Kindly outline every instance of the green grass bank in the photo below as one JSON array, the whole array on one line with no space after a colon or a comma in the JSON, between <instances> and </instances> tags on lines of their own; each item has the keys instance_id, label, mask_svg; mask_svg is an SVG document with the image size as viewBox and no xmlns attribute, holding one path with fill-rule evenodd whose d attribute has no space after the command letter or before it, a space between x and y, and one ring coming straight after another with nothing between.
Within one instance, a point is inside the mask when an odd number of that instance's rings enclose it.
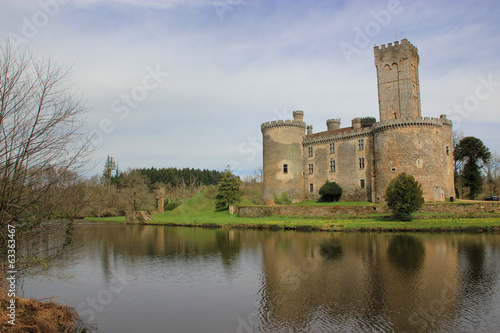
<instances>
[{"instance_id":1,"label":"green grass bank","mask_svg":"<svg viewBox=\"0 0 500 333\"><path fill-rule=\"evenodd\" d=\"M415 214L415 219L410 222L402 222L391 220L388 214L374 214L359 216L353 216L349 215L341 216L273 216L254 218L248 218L231 215L226 211L215 211L214 199L210 197L207 191L203 191L185 202L174 210L152 215L153 219L149 224L200 227L239 228L270 229L277 230L281 229L337 231L439 231L500 232L500 213L470 214L452 214L448 213L424 214ZM87 218L87 220L106 222L125 223L125 217L95 218ZM244 200L242 205L251 205L251 203ZM332 204L347 205L341 202ZM314 205L314 203L305 203L305 205Z\"/></svg>"}]
</instances>

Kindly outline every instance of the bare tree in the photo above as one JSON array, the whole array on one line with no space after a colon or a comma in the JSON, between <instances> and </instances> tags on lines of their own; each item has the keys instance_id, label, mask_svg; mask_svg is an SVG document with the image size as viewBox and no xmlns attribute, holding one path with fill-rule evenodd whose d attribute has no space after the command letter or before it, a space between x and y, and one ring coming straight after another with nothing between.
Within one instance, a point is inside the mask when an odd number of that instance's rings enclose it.
<instances>
[{"instance_id":1,"label":"bare tree","mask_svg":"<svg viewBox=\"0 0 500 333\"><path fill-rule=\"evenodd\" d=\"M489 195L494 195L498 194L498 190L500 186L500 155L497 153L493 153L490 159L485 163L484 168L486 175L486 182L488 186Z\"/></svg>"},{"instance_id":2,"label":"bare tree","mask_svg":"<svg viewBox=\"0 0 500 333\"><path fill-rule=\"evenodd\" d=\"M6 236L8 224L16 225L18 238L23 237L17 241L28 240L32 235L37 235L44 230L41 220L44 213L42 204L52 189L59 187L82 172L87 165L92 150L91 139L83 128L85 121L85 102L77 95L69 83L70 69L57 65L51 60L37 60L27 49L15 48L7 41L4 45L0 45L0 243L1 249L5 249Z\"/></svg>"}]
</instances>

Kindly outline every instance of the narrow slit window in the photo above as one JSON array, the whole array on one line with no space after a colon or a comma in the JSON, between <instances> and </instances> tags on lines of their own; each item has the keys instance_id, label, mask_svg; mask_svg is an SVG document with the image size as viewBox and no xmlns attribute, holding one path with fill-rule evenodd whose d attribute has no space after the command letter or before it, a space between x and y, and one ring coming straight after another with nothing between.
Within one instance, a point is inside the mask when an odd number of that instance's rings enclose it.
<instances>
[{"instance_id":1,"label":"narrow slit window","mask_svg":"<svg viewBox=\"0 0 500 333\"><path fill-rule=\"evenodd\" d=\"M361 189L364 189L365 187L365 180L363 179L360 180L360 185Z\"/></svg>"},{"instance_id":2,"label":"narrow slit window","mask_svg":"<svg viewBox=\"0 0 500 333\"><path fill-rule=\"evenodd\" d=\"M365 167L365 158L363 157L364 158L359 158L359 167L360 169L364 169Z\"/></svg>"},{"instance_id":3,"label":"narrow slit window","mask_svg":"<svg viewBox=\"0 0 500 333\"><path fill-rule=\"evenodd\" d=\"M288 173L288 164L283 164L283 173L286 174Z\"/></svg>"},{"instance_id":4,"label":"narrow slit window","mask_svg":"<svg viewBox=\"0 0 500 333\"><path fill-rule=\"evenodd\" d=\"M313 183L310 183L309 185L309 189L311 193L314 191L314 187Z\"/></svg>"}]
</instances>

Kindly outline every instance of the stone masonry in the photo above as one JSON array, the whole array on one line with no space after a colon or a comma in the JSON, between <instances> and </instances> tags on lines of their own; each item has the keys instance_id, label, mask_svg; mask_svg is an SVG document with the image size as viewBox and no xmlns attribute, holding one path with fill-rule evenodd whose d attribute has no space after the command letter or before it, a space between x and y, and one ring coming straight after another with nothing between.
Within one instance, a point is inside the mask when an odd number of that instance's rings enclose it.
<instances>
[{"instance_id":1,"label":"stone masonry","mask_svg":"<svg viewBox=\"0 0 500 333\"><path fill-rule=\"evenodd\" d=\"M304 111L293 111L293 120L282 120L262 123L264 187L263 199L265 203L272 203L275 194L279 197L284 191L295 202L307 199L317 199L320 187L327 181L337 182L344 189L343 200L379 202L384 202L384 193L390 181L402 172L410 173L421 183L426 201L443 201L454 194L452 139L452 122L443 115L439 118L421 117L419 76L418 71L419 61L418 50L405 38L401 41L374 48L375 64L377 73L380 121L369 117L352 119L351 127L341 128L340 119L330 119L326 121L327 130L323 132L313 133L312 128L303 121Z\"/></svg>"}]
</instances>

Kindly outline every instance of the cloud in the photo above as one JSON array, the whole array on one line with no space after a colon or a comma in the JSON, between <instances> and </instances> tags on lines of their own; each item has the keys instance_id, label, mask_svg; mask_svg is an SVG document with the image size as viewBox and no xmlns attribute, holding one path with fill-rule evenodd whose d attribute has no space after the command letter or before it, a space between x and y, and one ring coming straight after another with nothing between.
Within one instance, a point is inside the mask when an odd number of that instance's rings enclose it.
<instances>
[{"instance_id":1,"label":"cloud","mask_svg":"<svg viewBox=\"0 0 500 333\"><path fill-rule=\"evenodd\" d=\"M111 119L115 130L105 134L103 148L95 157L103 159L110 153L123 167L193 167L222 169L231 161L236 161L242 171L256 169L261 163L261 152L255 140L260 140L260 124L278 117L290 119L293 109L305 110L305 120L314 126L315 133L325 129L326 118L342 118L342 126L349 126L352 117L378 115L376 74L373 62L373 46L393 42L396 30L399 38L407 38L419 48L422 109L423 116L440 116L475 92L479 76L500 81L497 57L500 52L499 9L494 2L422 2L400 1L399 6L403 9L381 24L376 17L389 9L392 2L300 1L153 1L83 0L67 2L27 43L36 56L47 57L73 66L73 82L86 97L90 108L89 128L98 128L101 119ZM500 123L499 103L500 87L495 89L461 124L462 131L483 134L492 151L500 151L500 146L489 131ZM3 40L9 33L22 34L23 16L29 20L42 8L36 1L0 1L0 36ZM113 102L142 84L148 67L168 72L168 77L122 119L121 113L113 112ZM379 33L369 35L364 46L356 45L356 35L379 23ZM344 43L358 48L348 60L340 47Z\"/></svg>"}]
</instances>

